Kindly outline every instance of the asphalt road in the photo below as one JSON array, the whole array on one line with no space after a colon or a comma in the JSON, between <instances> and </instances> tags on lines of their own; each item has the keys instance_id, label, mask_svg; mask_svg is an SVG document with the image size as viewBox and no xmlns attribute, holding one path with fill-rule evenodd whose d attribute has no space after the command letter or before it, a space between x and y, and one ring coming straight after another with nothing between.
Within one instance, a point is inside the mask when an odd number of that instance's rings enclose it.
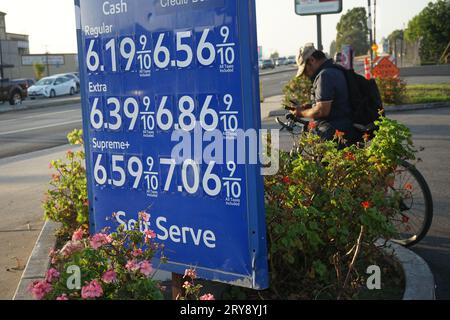
<instances>
[{"instance_id":1,"label":"asphalt road","mask_svg":"<svg viewBox=\"0 0 450 320\"><path fill-rule=\"evenodd\" d=\"M432 192L434 207L434 218L432 226L426 238L412 249L427 261L435 276L435 280L437 284L437 299L450 299L450 190L449 186L450 180L450 172L448 159L450 158L450 108L432 110L408 112L389 116L407 125L412 131L414 143L418 147L425 147L424 151L417 154L423 161L418 164L417 167L426 179Z\"/></svg>"},{"instance_id":2,"label":"asphalt road","mask_svg":"<svg viewBox=\"0 0 450 320\"><path fill-rule=\"evenodd\" d=\"M64 106L5 113L0 115L0 159L8 157L67 144L67 140L66 135L76 128L81 128L81 109L79 104Z\"/></svg>"}]
</instances>

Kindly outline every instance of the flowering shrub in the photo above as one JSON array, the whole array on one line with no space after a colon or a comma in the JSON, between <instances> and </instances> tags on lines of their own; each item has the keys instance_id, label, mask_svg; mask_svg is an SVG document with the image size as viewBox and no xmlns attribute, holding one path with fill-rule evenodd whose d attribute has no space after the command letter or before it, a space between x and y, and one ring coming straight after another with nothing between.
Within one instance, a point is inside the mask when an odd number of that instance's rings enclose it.
<instances>
[{"instance_id":1,"label":"flowering shrub","mask_svg":"<svg viewBox=\"0 0 450 320\"><path fill-rule=\"evenodd\" d=\"M86 171L84 165L85 154L83 150L75 152L69 150L66 155L66 161L60 160L51 161L50 168L54 168L56 172L52 177L50 184L51 187L46 194L43 206L45 218L58 222L62 224L59 234L62 238L68 239L73 232L81 226L86 230L88 229L88 201ZM82 130L76 130L68 135L68 140L71 145L83 145Z\"/></svg>"},{"instance_id":2,"label":"flowering shrub","mask_svg":"<svg viewBox=\"0 0 450 320\"><path fill-rule=\"evenodd\" d=\"M265 191L270 257L271 287L277 298L302 298L306 299L325 298L352 298L365 285L364 272L379 251L373 243L380 237L388 239L394 235L395 230L390 220L399 210L398 199L399 195L394 192L387 194L387 186L400 159L412 159L414 155L410 133L406 127L392 120L383 118L378 122L379 130L371 143L366 140L364 144L339 150L338 145L345 137L345 133L337 132L334 141L322 142L318 136L308 133L303 134L299 141L300 153L293 155L281 152L279 174L265 178Z\"/></svg>"},{"instance_id":3,"label":"flowering shrub","mask_svg":"<svg viewBox=\"0 0 450 320\"><path fill-rule=\"evenodd\" d=\"M404 103L406 95L406 82L399 78L377 78L376 80L379 88L382 99L385 104L391 104L398 105Z\"/></svg>"},{"instance_id":4,"label":"flowering shrub","mask_svg":"<svg viewBox=\"0 0 450 320\"><path fill-rule=\"evenodd\" d=\"M299 105L305 104L309 104L311 101L311 92L312 86L311 81L307 78L303 76L299 77L295 77L287 84L283 90L284 95L283 104L291 105L290 100L296 101Z\"/></svg>"},{"instance_id":5,"label":"flowering shrub","mask_svg":"<svg viewBox=\"0 0 450 320\"><path fill-rule=\"evenodd\" d=\"M165 263L166 259L163 255L163 246L154 242L155 235L151 230L141 234L138 226L133 230L124 231L123 227L119 227L117 232L109 234L101 233L88 237L82 228L75 231L70 241L61 249L50 253L52 261L52 267L47 273L45 280L34 282L30 287L30 291L36 299L57 300L100 299L135 299L152 300L163 299L162 288L158 282L153 280L154 270L151 261L157 254L161 254L161 261ZM142 213L139 218L148 220L150 216L146 213ZM73 271L79 269L78 287L76 276Z\"/></svg>"},{"instance_id":6,"label":"flowering shrub","mask_svg":"<svg viewBox=\"0 0 450 320\"><path fill-rule=\"evenodd\" d=\"M177 300L215 300L215 296L209 293L202 296L200 292L203 287L201 284L196 284L195 282L197 278L197 274L195 269L186 269L183 279L185 280L182 286L182 294L177 297Z\"/></svg>"}]
</instances>

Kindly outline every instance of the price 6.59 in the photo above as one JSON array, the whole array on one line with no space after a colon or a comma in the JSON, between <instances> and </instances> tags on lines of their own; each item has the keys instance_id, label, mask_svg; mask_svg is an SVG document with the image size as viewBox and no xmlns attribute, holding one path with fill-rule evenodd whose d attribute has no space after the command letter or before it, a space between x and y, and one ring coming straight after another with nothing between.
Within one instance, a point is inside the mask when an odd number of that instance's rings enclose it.
<instances>
[{"instance_id":1,"label":"price 6.59","mask_svg":"<svg viewBox=\"0 0 450 320\"><path fill-rule=\"evenodd\" d=\"M125 159L125 155L112 155L110 164L111 168L109 175L105 164L107 161L106 156L102 154L98 154L93 157L95 162L93 171L95 181L98 185L103 186L108 185L120 188L125 186L128 179L132 189L139 189L143 174L144 168L141 159L135 156Z\"/></svg>"}]
</instances>

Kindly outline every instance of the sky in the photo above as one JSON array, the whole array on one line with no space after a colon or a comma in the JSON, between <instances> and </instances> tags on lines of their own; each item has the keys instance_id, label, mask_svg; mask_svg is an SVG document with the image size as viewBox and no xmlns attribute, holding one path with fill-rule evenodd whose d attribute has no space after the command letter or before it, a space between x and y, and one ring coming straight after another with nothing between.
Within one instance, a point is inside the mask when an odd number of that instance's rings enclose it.
<instances>
[{"instance_id":1,"label":"sky","mask_svg":"<svg viewBox=\"0 0 450 320\"><path fill-rule=\"evenodd\" d=\"M0 11L7 13L6 20L6 32L26 34L30 35L30 52L38 54L47 52L52 53L75 53L77 49L75 30L74 0L0 0ZM285 56L294 55L298 52L299 47L309 42L317 43L316 16L307 17L296 15L294 9L294 0L256 0L257 8L258 42L262 47L265 57L276 51ZM405 28L409 20L421 11L431 0L377 0L377 36L378 42L384 36L388 36L393 30ZM328 51L330 44L336 37L336 26L342 14L322 15L322 34L324 49ZM367 6L367 0L343 0L343 14L353 7Z\"/></svg>"}]
</instances>

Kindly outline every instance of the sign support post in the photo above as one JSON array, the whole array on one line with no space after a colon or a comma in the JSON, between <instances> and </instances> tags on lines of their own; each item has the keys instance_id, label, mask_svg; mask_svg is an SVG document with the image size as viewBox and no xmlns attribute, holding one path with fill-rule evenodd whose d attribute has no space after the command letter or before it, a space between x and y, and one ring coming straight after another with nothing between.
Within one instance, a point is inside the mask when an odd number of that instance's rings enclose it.
<instances>
[{"instance_id":1,"label":"sign support post","mask_svg":"<svg viewBox=\"0 0 450 320\"><path fill-rule=\"evenodd\" d=\"M322 36L322 31L321 18L321 14L318 14L317 17L317 35L318 41L317 39L318 50L323 51Z\"/></svg>"},{"instance_id":2,"label":"sign support post","mask_svg":"<svg viewBox=\"0 0 450 320\"><path fill-rule=\"evenodd\" d=\"M173 273L172 274L172 300L177 300L177 299L182 293L183 287L182 289L183 280L183 276L179 274Z\"/></svg>"},{"instance_id":3,"label":"sign support post","mask_svg":"<svg viewBox=\"0 0 450 320\"><path fill-rule=\"evenodd\" d=\"M312 15L316 15L317 23L317 46L318 50L323 51L322 34L322 25L321 21L322 15L327 14L334 14L342 12L343 5L341 0L295 0L295 11L297 15L306 16Z\"/></svg>"}]
</instances>

